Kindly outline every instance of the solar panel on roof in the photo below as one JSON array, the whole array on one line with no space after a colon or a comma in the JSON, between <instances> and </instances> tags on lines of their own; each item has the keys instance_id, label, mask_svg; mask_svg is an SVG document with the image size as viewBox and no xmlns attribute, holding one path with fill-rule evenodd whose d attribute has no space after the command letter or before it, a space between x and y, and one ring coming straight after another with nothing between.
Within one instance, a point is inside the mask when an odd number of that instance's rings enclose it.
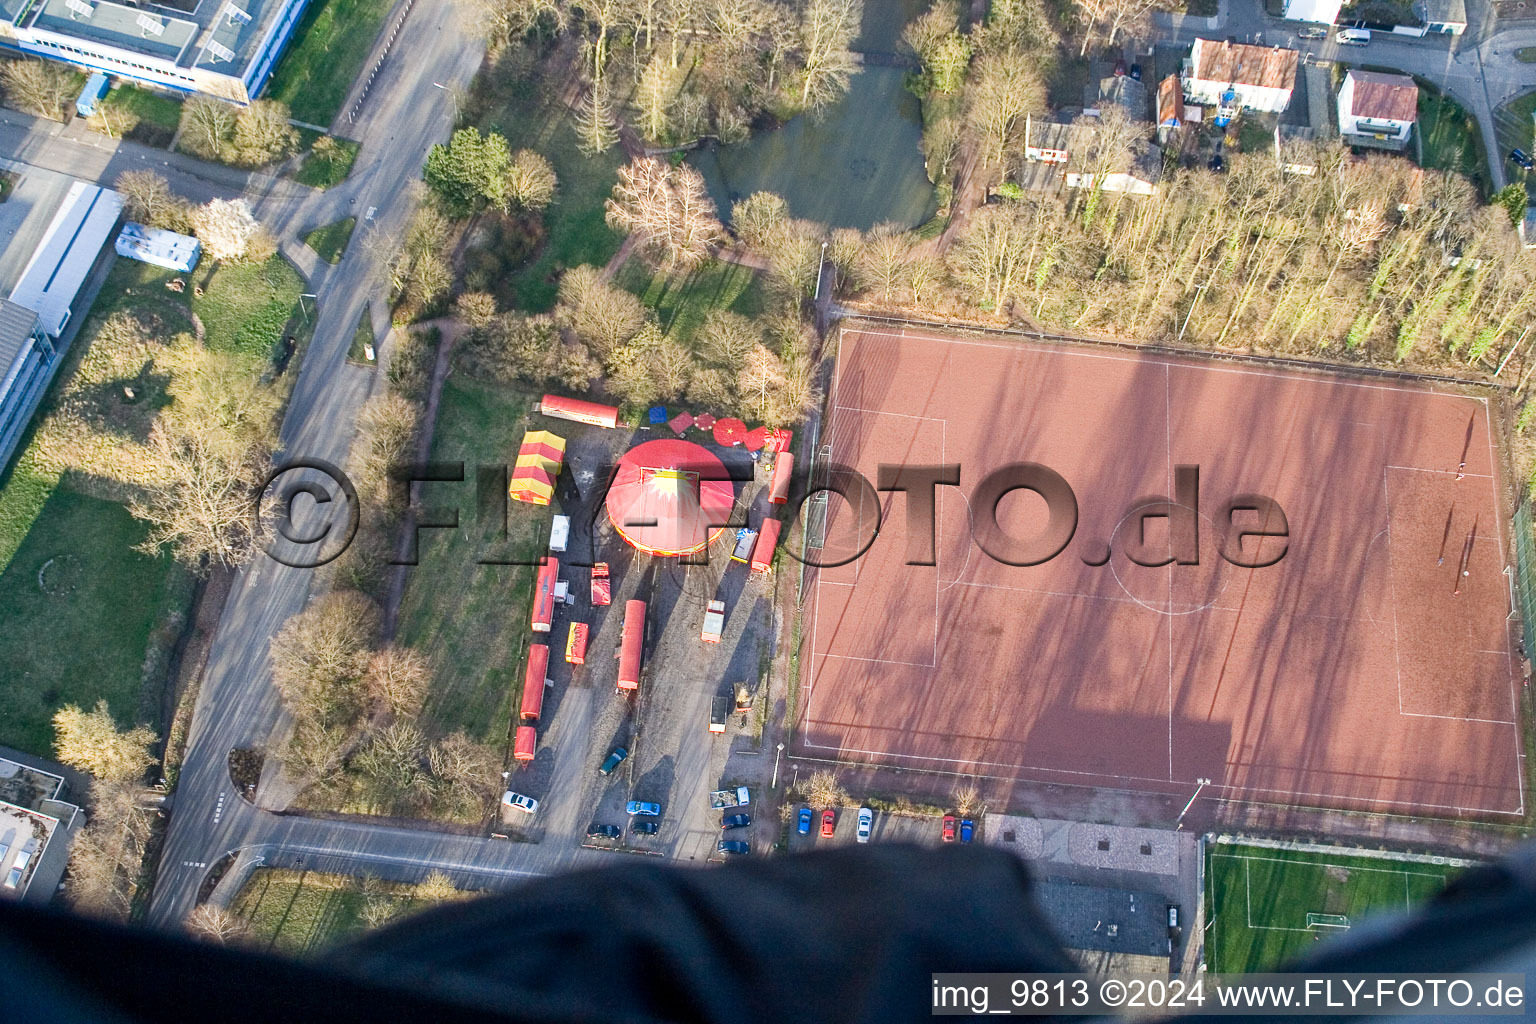
<instances>
[{"instance_id":1,"label":"solar panel on roof","mask_svg":"<svg viewBox=\"0 0 1536 1024\"><path fill-rule=\"evenodd\" d=\"M65 0L66 7L72 12L71 16L72 20L78 15L88 19L94 14L94 6L82 0Z\"/></svg>"},{"instance_id":2,"label":"solar panel on roof","mask_svg":"<svg viewBox=\"0 0 1536 1024\"><path fill-rule=\"evenodd\" d=\"M250 23L252 19L251 14L233 2L226 2L223 9L223 13L229 20L232 25L236 21L244 23Z\"/></svg>"},{"instance_id":3,"label":"solar panel on roof","mask_svg":"<svg viewBox=\"0 0 1536 1024\"><path fill-rule=\"evenodd\" d=\"M206 47L216 60L229 62L233 60L235 56L235 52L224 46L215 40L209 40Z\"/></svg>"},{"instance_id":4,"label":"solar panel on roof","mask_svg":"<svg viewBox=\"0 0 1536 1024\"><path fill-rule=\"evenodd\" d=\"M164 34L165 24L151 15L141 13L136 16L136 24L145 33L152 34L158 37Z\"/></svg>"}]
</instances>

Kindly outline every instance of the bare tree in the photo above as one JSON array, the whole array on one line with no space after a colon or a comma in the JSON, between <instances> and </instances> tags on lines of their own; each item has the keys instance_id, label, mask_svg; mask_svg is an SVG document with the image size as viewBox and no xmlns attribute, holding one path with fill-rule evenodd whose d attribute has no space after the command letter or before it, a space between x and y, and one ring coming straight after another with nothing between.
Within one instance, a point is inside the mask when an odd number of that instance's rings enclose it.
<instances>
[{"instance_id":1,"label":"bare tree","mask_svg":"<svg viewBox=\"0 0 1536 1024\"><path fill-rule=\"evenodd\" d=\"M485 327L493 320L497 313L496 303L493 295L485 292L465 292L456 297L454 305L454 316L468 328L473 330Z\"/></svg>"},{"instance_id":2,"label":"bare tree","mask_svg":"<svg viewBox=\"0 0 1536 1024\"><path fill-rule=\"evenodd\" d=\"M803 64L800 103L806 109L817 109L841 97L846 92L848 80L858 66L849 47L859 30L862 13L862 0L806 0L800 15L800 47Z\"/></svg>"},{"instance_id":3,"label":"bare tree","mask_svg":"<svg viewBox=\"0 0 1536 1024\"><path fill-rule=\"evenodd\" d=\"M205 95L197 95L186 101L182 109L180 133L183 144L193 155L212 160L223 159L236 125L237 109L227 102Z\"/></svg>"},{"instance_id":4,"label":"bare tree","mask_svg":"<svg viewBox=\"0 0 1536 1024\"><path fill-rule=\"evenodd\" d=\"M495 796L501 789L501 758L493 747L472 741L463 731L456 731L438 741L428 752L428 760L434 776L447 785L458 789L475 804Z\"/></svg>"},{"instance_id":5,"label":"bare tree","mask_svg":"<svg viewBox=\"0 0 1536 1024\"><path fill-rule=\"evenodd\" d=\"M237 942L248 932L248 924L226 908L210 903L199 904L188 916L185 928L196 938L218 945L229 945Z\"/></svg>"},{"instance_id":6,"label":"bare tree","mask_svg":"<svg viewBox=\"0 0 1536 1024\"><path fill-rule=\"evenodd\" d=\"M957 813L962 817L968 817L980 807L980 792L975 783L969 781L956 786L952 795Z\"/></svg>"},{"instance_id":7,"label":"bare tree","mask_svg":"<svg viewBox=\"0 0 1536 1024\"><path fill-rule=\"evenodd\" d=\"M251 378L248 367L231 355L189 346L182 351L189 365L173 377L169 390L174 403L157 418L145 450L157 474L143 481L143 492L129 501L130 512L150 527L141 549L155 554L167 546L179 562L201 572L216 564L239 565L252 554L252 492L263 477L277 439L274 422L278 399L272 388Z\"/></svg>"},{"instance_id":8,"label":"bare tree","mask_svg":"<svg viewBox=\"0 0 1536 1024\"><path fill-rule=\"evenodd\" d=\"M53 716L55 752L60 761L108 782L137 781L156 760L150 750L159 739L151 729L141 726L119 731L105 699L101 699L89 713L73 703L64 705Z\"/></svg>"},{"instance_id":9,"label":"bare tree","mask_svg":"<svg viewBox=\"0 0 1536 1024\"><path fill-rule=\"evenodd\" d=\"M370 699L393 715L401 717L413 717L421 711L431 680L430 667L425 657L416 649L391 646L374 654L369 660L364 683Z\"/></svg>"},{"instance_id":10,"label":"bare tree","mask_svg":"<svg viewBox=\"0 0 1536 1024\"><path fill-rule=\"evenodd\" d=\"M731 212L732 229L745 244L752 248L762 248L789 218L787 204L783 198L772 192L759 191L735 202Z\"/></svg>"},{"instance_id":11,"label":"bare tree","mask_svg":"<svg viewBox=\"0 0 1536 1024\"><path fill-rule=\"evenodd\" d=\"M239 260L247 255L259 226L245 200L241 198L230 200L216 198L194 210L191 217L194 230L209 256L216 260Z\"/></svg>"},{"instance_id":12,"label":"bare tree","mask_svg":"<svg viewBox=\"0 0 1536 1024\"><path fill-rule=\"evenodd\" d=\"M982 137L988 161L995 166L1002 166L1005 153L1013 144L1028 112L1044 109L1046 96L1038 58L1021 50L1010 49L983 54L977 61L974 81L968 92L968 121Z\"/></svg>"},{"instance_id":13,"label":"bare tree","mask_svg":"<svg viewBox=\"0 0 1536 1024\"><path fill-rule=\"evenodd\" d=\"M174 209L177 201L164 177L152 171L144 170L132 170L121 173L114 183L114 188L123 196L125 216L130 220L157 227L161 226Z\"/></svg>"},{"instance_id":14,"label":"bare tree","mask_svg":"<svg viewBox=\"0 0 1536 1024\"><path fill-rule=\"evenodd\" d=\"M557 316L601 358L606 359L609 353L635 335L646 322L645 308L633 294L604 280L598 268L583 265L567 272L560 282Z\"/></svg>"},{"instance_id":15,"label":"bare tree","mask_svg":"<svg viewBox=\"0 0 1536 1024\"><path fill-rule=\"evenodd\" d=\"M71 99L75 81L74 73L68 66L50 61L26 58L0 62L0 86L11 103L29 113L55 120L64 120L67 102Z\"/></svg>"},{"instance_id":16,"label":"bare tree","mask_svg":"<svg viewBox=\"0 0 1536 1024\"><path fill-rule=\"evenodd\" d=\"M125 921L135 899L144 856L151 833L149 814L139 806L135 787L131 783L98 781L92 783L89 798L90 814L84 827L77 831L70 849L68 898L73 908L84 913Z\"/></svg>"},{"instance_id":17,"label":"bare tree","mask_svg":"<svg viewBox=\"0 0 1536 1024\"><path fill-rule=\"evenodd\" d=\"M648 139L658 142L665 141L670 129L670 109L677 90L677 72L661 54L655 53L645 66L636 87L636 103L640 112L640 125L643 135Z\"/></svg>"},{"instance_id":18,"label":"bare tree","mask_svg":"<svg viewBox=\"0 0 1536 1024\"><path fill-rule=\"evenodd\" d=\"M413 888L413 894L417 899L434 904L463 898L467 895L456 886L448 875L435 869Z\"/></svg>"},{"instance_id":19,"label":"bare tree","mask_svg":"<svg viewBox=\"0 0 1536 1024\"><path fill-rule=\"evenodd\" d=\"M834 808L844 805L848 799L846 792L842 788L839 777L834 770L822 768L812 773L806 784L807 802L813 806L825 808Z\"/></svg>"},{"instance_id":20,"label":"bare tree","mask_svg":"<svg viewBox=\"0 0 1536 1024\"><path fill-rule=\"evenodd\" d=\"M1031 237L1027 224L1016 209L999 206L986 206L977 211L966 226L951 254L951 267L959 280L970 287L978 299L993 309L1001 310L1008 299L1014 296L1023 285Z\"/></svg>"},{"instance_id":21,"label":"bare tree","mask_svg":"<svg viewBox=\"0 0 1536 1024\"><path fill-rule=\"evenodd\" d=\"M284 158L296 151L299 140L299 133L290 123L290 110L286 104L272 100L255 100L237 113L232 140L232 147L235 159L240 163L249 166L262 166Z\"/></svg>"},{"instance_id":22,"label":"bare tree","mask_svg":"<svg viewBox=\"0 0 1536 1024\"><path fill-rule=\"evenodd\" d=\"M688 164L675 167L653 158L640 158L619 170L619 178L605 207L609 225L637 235L642 247L660 259L666 269L690 268L701 264L724 233L701 175Z\"/></svg>"},{"instance_id":23,"label":"bare tree","mask_svg":"<svg viewBox=\"0 0 1536 1024\"><path fill-rule=\"evenodd\" d=\"M532 150L523 149L513 154L507 174L508 198L512 204L522 209L534 212L542 211L553 201L557 186L556 173L547 159Z\"/></svg>"},{"instance_id":24,"label":"bare tree","mask_svg":"<svg viewBox=\"0 0 1536 1024\"><path fill-rule=\"evenodd\" d=\"M361 710L365 692L362 683L370 659L369 648L378 626L378 608L366 596L354 591L333 591L315 600L309 607L289 619L272 639L270 649L273 682L288 710L296 719L328 725L351 723Z\"/></svg>"},{"instance_id":25,"label":"bare tree","mask_svg":"<svg viewBox=\"0 0 1536 1024\"><path fill-rule=\"evenodd\" d=\"M618 133L614 116L608 99L606 86L599 80L591 84L575 113L578 142L581 151L590 156L604 152L618 143Z\"/></svg>"},{"instance_id":26,"label":"bare tree","mask_svg":"<svg viewBox=\"0 0 1536 1024\"><path fill-rule=\"evenodd\" d=\"M545 29L555 32L565 29L567 18L565 6L557 0L457 0L477 16L487 41L502 42L540 32Z\"/></svg>"}]
</instances>

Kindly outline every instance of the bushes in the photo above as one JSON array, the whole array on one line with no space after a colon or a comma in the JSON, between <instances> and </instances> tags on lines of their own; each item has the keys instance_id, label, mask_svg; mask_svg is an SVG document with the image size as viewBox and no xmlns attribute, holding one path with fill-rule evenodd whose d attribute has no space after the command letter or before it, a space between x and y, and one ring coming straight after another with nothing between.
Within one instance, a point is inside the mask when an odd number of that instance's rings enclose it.
<instances>
[{"instance_id":1,"label":"bushes","mask_svg":"<svg viewBox=\"0 0 1536 1024\"><path fill-rule=\"evenodd\" d=\"M289 124L289 111L286 105L273 100L258 100L243 108L236 108L223 101L206 96L195 96L183 106L181 122L181 148L195 156L241 167L253 168L266 166L292 155L298 148L299 132Z\"/></svg>"}]
</instances>

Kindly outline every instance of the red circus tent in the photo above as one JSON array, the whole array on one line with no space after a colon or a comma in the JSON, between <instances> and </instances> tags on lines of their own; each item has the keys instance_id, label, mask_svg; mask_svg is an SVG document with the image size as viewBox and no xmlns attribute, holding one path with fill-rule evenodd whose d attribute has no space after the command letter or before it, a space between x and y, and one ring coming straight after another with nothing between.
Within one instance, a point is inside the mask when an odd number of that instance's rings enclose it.
<instances>
[{"instance_id":1,"label":"red circus tent","mask_svg":"<svg viewBox=\"0 0 1536 1024\"><path fill-rule=\"evenodd\" d=\"M644 442L622 457L605 501L609 517L621 537L638 549L655 555L678 556L700 551L722 533L734 503L734 487L720 458L699 445L682 440L663 439Z\"/></svg>"}]
</instances>

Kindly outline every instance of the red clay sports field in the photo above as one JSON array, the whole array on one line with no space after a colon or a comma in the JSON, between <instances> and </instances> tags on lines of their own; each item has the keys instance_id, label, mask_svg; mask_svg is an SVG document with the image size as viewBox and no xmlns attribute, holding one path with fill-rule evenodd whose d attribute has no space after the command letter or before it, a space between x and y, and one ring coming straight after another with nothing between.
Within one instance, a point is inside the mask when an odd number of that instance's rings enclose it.
<instances>
[{"instance_id":1,"label":"red clay sports field","mask_svg":"<svg viewBox=\"0 0 1536 1024\"><path fill-rule=\"evenodd\" d=\"M796 752L809 757L1154 792L1185 793L1203 777L1230 799L1438 814L1519 815L1524 809L1505 506L1486 400L1421 385L1169 358L1148 352L916 334L897 329L844 331L823 439L833 459L876 481L879 463L960 463L960 487L938 487L937 566L906 565L905 496L883 492L881 533L861 559L811 574L802 636L805 668ZM1071 483L1079 508L1078 529L1065 551L1044 565L1016 568L993 561L970 541L968 496L987 471L1016 460L1045 464ZM1200 564L1146 568L1126 558L1128 511L1149 496L1172 495L1176 464L1200 466ZM1217 555L1215 521L1229 496L1258 492L1281 503L1291 533L1286 557L1270 568L1238 569ZM868 529L852 504L831 499L824 559L846 556ZM1031 492L1017 490L999 504L999 524L1021 538L1041 531L1045 504ZM1151 519L1145 543L1167 549L1166 520ZM1110 540L1109 564L1091 565Z\"/></svg>"}]
</instances>

